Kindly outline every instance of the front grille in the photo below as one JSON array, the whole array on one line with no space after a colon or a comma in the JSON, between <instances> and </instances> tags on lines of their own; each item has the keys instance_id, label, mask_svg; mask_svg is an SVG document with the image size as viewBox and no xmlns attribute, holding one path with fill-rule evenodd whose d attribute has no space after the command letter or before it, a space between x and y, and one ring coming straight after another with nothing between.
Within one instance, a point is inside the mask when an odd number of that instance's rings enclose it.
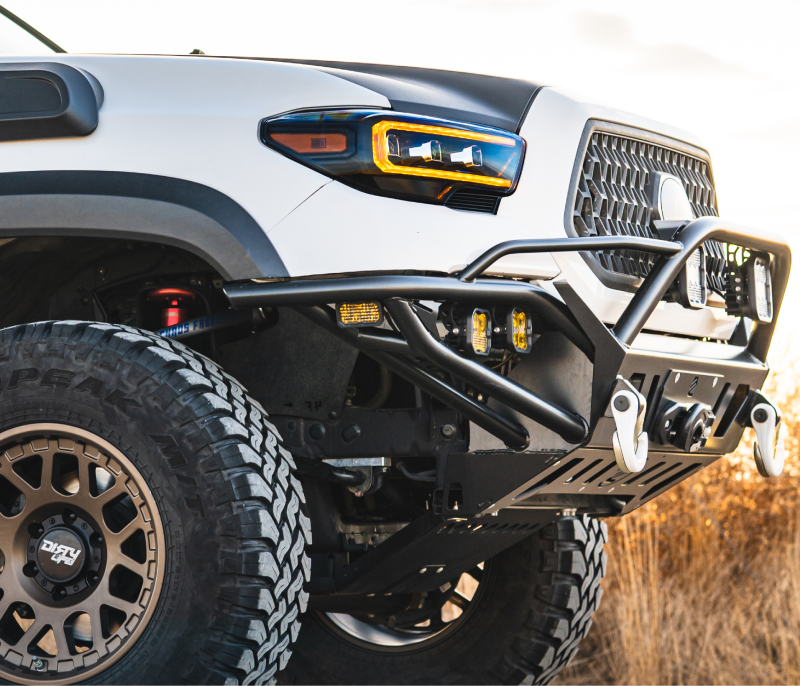
<instances>
[{"instance_id":1,"label":"front grille","mask_svg":"<svg viewBox=\"0 0 800 686\"><path fill-rule=\"evenodd\" d=\"M708 162L696 156L649 141L594 129L588 138L582 164L578 172L572 218L573 229L578 236L629 236L659 238L651 224L654 209L647 199L646 190L651 172L671 173L682 180L696 217L718 215L714 185ZM651 254L628 250L596 252L600 266L606 271L628 277L632 286L648 274L655 259ZM705 245L709 289L724 295L726 264L726 251L721 243L710 241Z\"/></svg>"}]
</instances>

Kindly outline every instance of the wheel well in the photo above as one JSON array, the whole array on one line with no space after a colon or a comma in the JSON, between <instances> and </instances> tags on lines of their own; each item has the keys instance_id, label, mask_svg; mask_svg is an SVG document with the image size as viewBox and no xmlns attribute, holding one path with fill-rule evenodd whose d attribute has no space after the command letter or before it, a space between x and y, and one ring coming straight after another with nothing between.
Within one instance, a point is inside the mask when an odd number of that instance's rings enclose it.
<instances>
[{"instance_id":1,"label":"wheel well","mask_svg":"<svg viewBox=\"0 0 800 686\"><path fill-rule=\"evenodd\" d=\"M222 278L207 262L183 249L163 244L117 239L78 237L19 237L0 239L0 327L53 319L74 319L121 323L151 328L158 326L142 319L145 314L136 310L136 295L149 285L169 283L187 284L202 290L209 307L227 308L227 300L221 290Z\"/></svg>"}]
</instances>

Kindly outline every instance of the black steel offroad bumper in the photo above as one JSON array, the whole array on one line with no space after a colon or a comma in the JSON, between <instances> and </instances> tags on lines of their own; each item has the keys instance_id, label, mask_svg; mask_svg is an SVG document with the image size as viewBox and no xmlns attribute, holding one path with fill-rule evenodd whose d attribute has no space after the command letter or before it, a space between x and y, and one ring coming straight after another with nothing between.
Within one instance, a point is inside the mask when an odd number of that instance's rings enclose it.
<instances>
[{"instance_id":1,"label":"black steel offroad bumper","mask_svg":"<svg viewBox=\"0 0 800 686\"><path fill-rule=\"evenodd\" d=\"M456 276L386 275L236 284L225 288L233 307L292 307L451 408L509 448L447 455L439 462L436 509L361 557L336 580L336 591L359 593L406 589L423 590L427 582L416 572L446 563L451 570L483 560L554 516L567 511L616 516L632 510L736 448L767 374L766 358L789 277L792 256L788 245L778 238L730 225L718 218L706 217L689 222L671 241L622 237L572 238L505 242L492 248ZM646 334L633 343L695 249L712 239L771 255L773 314L771 322L744 328L730 344ZM496 260L511 253L632 249L660 256L613 328L599 320L566 282L555 283L561 300L537 285L519 281L479 278ZM560 349L559 355L527 355L507 378L459 354L438 340L414 301L505 304L528 307L550 331L543 344ZM632 474L619 469L611 445L616 426L609 402L622 378L648 401L643 423L651 438L649 458L643 470ZM702 406L713 419L702 448L689 452L665 440L657 425L671 406ZM339 328L329 302L380 301L397 330ZM465 384L491 399L485 403L464 391Z\"/></svg>"}]
</instances>

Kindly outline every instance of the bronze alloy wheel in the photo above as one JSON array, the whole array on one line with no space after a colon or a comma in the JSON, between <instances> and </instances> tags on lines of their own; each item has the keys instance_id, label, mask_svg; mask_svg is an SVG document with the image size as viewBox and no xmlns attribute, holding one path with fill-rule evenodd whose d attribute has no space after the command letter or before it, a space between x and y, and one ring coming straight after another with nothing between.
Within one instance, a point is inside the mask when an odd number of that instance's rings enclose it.
<instances>
[{"instance_id":1,"label":"bronze alloy wheel","mask_svg":"<svg viewBox=\"0 0 800 686\"><path fill-rule=\"evenodd\" d=\"M134 644L147 626L157 604L164 577L164 533L156 503L141 474L126 456L105 440L82 429L63 424L28 424L0 433L0 658L0 678L23 684L41 683L66 684L84 680L116 663Z\"/></svg>"}]
</instances>

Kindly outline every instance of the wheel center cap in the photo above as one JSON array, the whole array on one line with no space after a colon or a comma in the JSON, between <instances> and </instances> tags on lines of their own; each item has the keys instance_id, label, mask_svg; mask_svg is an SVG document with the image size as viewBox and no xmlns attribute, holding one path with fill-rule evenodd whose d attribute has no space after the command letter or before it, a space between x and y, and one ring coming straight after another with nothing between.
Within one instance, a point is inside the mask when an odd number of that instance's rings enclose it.
<instances>
[{"instance_id":1,"label":"wheel center cap","mask_svg":"<svg viewBox=\"0 0 800 686\"><path fill-rule=\"evenodd\" d=\"M43 576L55 583L66 583L78 575L84 563L86 552L84 544L78 535L66 528L57 527L50 530L43 536L38 545L37 554L38 566Z\"/></svg>"}]
</instances>

